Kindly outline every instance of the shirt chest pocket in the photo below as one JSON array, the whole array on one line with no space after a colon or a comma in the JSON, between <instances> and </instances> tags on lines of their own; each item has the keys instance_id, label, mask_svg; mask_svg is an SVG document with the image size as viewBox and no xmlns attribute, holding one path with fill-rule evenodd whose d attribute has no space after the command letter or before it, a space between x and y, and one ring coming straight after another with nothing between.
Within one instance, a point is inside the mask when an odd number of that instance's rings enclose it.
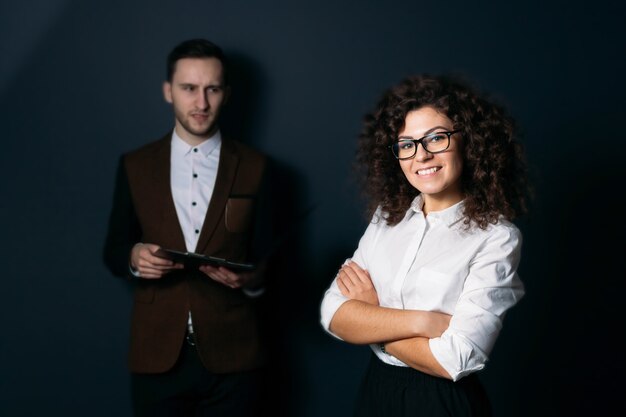
<instances>
[{"instance_id":1,"label":"shirt chest pocket","mask_svg":"<svg viewBox=\"0 0 626 417\"><path fill-rule=\"evenodd\" d=\"M235 233L242 233L248 231L252 222L255 198L251 196L230 196L227 202L225 214L225 225L228 231Z\"/></svg>"},{"instance_id":2,"label":"shirt chest pocket","mask_svg":"<svg viewBox=\"0 0 626 417\"><path fill-rule=\"evenodd\" d=\"M428 268L421 268L411 277L407 277L402 290L404 305L406 309L436 310L434 311L452 312L460 296L463 286L464 276L452 273L445 273Z\"/></svg>"}]
</instances>

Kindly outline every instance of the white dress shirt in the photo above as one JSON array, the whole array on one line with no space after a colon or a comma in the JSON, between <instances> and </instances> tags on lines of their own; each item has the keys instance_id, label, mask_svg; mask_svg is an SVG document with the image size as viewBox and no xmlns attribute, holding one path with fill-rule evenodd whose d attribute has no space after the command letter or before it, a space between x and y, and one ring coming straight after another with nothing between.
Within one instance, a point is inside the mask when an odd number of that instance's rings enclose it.
<instances>
[{"instance_id":1,"label":"white dress shirt","mask_svg":"<svg viewBox=\"0 0 626 417\"><path fill-rule=\"evenodd\" d=\"M174 129L172 136L170 164L170 178L171 190L179 223L185 239L186 251L195 252L198 240L215 185L217 175L221 145L221 135L219 130L211 137L197 146L191 146L181 139ZM191 312L189 312L188 324L189 332L193 332Z\"/></svg>"},{"instance_id":2,"label":"white dress shirt","mask_svg":"<svg viewBox=\"0 0 626 417\"><path fill-rule=\"evenodd\" d=\"M466 229L463 220L463 202L438 212L430 212L426 217L422 211L423 199L420 194L413 202L402 221L394 226L388 226L378 210L364 233L354 254L351 259L369 272L378 295L380 306L398 309L436 311L452 315L449 327L440 337L430 339L429 344L433 355L455 381L468 374L483 368L499 333L506 311L518 302L524 294L524 287L516 272L521 252L521 233L514 224L504 220L483 230L475 226ZM326 331L338 338L328 327L338 308L348 299L341 294L335 279L325 294L321 306L321 322ZM380 360L391 365L408 366L401 361L381 351L378 344L371 344L371 348Z\"/></svg>"},{"instance_id":3,"label":"white dress shirt","mask_svg":"<svg viewBox=\"0 0 626 417\"><path fill-rule=\"evenodd\" d=\"M177 215L184 236L187 251L195 252L198 240L215 185L217 175L222 139L219 131L197 146L192 146L183 141L174 130L171 143L170 177L171 189Z\"/></svg>"}]
</instances>

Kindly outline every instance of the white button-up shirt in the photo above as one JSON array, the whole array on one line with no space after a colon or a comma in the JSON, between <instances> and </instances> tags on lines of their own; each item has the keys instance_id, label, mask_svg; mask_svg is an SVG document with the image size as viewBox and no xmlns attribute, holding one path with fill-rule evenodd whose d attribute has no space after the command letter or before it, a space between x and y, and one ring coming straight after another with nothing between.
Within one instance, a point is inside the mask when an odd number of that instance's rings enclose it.
<instances>
[{"instance_id":1,"label":"white button-up shirt","mask_svg":"<svg viewBox=\"0 0 626 417\"><path fill-rule=\"evenodd\" d=\"M183 141L174 130L171 143L171 161L170 178L172 194L180 226L184 235L187 252L195 252L200 232L202 228L210 200L211 200L216 181L222 140L219 130L215 135L196 146L192 146Z\"/></svg>"},{"instance_id":2,"label":"white button-up shirt","mask_svg":"<svg viewBox=\"0 0 626 417\"><path fill-rule=\"evenodd\" d=\"M210 138L195 146L191 146L181 139L174 130L172 135L170 165L170 176L171 190L179 223L184 236L187 251L195 252L198 240L204 221L210 200L211 200L216 181L222 140L219 130ZM193 329L191 313L189 313L188 328L192 333Z\"/></svg>"},{"instance_id":3,"label":"white button-up shirt","mask_svg":"<svg viewBox=\"0 0 626 417\"><path fill-rule=\"evenodd\" d=\"M483 230L475 226L467 230L463 220L463 202L438 212L432 212L425 216L422 211L423 199L420 194L415 200L402 221L393 226L388 226L378 210L361 239L352 260L368 271L377 292L380 306L398 309L436 311L452 315L449 327L440 337L430 339L429 344L433 355L455 381L468 374L483 368L499 333L506 311L518 302L524 294L524 287L516 272L520 260L521 234L515 225L503 220ZM321 305L321 324L330 333L329 325L336 311L348 298L342 296L335 279L326 292ZM408 366L393 356L383 353L376 343L370 346L380 360L391 365Z\"/></svg>"}]
</instances>

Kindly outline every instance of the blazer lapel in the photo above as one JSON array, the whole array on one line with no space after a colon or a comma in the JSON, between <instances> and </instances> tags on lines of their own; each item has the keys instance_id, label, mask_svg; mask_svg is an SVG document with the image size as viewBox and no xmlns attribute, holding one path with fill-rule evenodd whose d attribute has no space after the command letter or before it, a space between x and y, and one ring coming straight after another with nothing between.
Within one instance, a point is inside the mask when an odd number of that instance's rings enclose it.
<instances>
[{"instance_id":1,"label":"blazer lapel","mask_svg":"<svg viewBox=\"0 0 626 417\"><path fill-rule=\"evenodd\" d=\"M178 219L171 190L171 183L170 179L171 171L171 133L162 139L162 144L156 150L153 161L153 174L154 184L157 189L157 194L159 201L157 207L161 208L161 213L162 235L160 241L170 249L182 250L186 250L185 239L181 228Z\"/></svg>"},{"instance_id":2,"label":"blazer lapel","mask_svg":"<svg viewBox=\"0 0 626 417\"><path fill-rule=\"evenodd\" d=\"M227 140L223 139L221 147L218 169L215 185L212 196L197 245L195 252L199 253L203 253L215 231L218 222L222 217L233 183L239 162L239 157L233 143Z\"/></svg>"}]
</instances>

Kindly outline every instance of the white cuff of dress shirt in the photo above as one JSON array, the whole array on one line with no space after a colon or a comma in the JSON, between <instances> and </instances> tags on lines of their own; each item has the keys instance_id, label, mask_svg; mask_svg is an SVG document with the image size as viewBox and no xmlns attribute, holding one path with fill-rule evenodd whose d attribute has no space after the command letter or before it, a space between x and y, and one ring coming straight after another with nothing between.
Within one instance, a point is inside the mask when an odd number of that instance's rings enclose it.
<instances>
[{"instance_id":1,"label":"white cuff of dress shirt","mask_svg":"<svg viewBox=\"0 0 626 417\"><path fill-rule=\"evenodd\" d=\"M265 287L259 287L261 288L252 289L242 288L242 290L247 296L251 298L255 298L261 296L265 291Z\"/></svg>"},{"instance_id":2,"label":"white cuff of dress shirt","mask_svg":"<svg viewBox=\"0 0 626 417\"><path fill-rule=\"evenodd\" d=\"M140 278L141 278L140 272L132 267L132 266L129 259L129 265L128 263L129 269L129 270L133 276ZM133 250L135 246L143 244L142 242L139 242L134 245L133 246ZM131 252L132 254L132 250L131 248ZM130 258L130 255L129 256Z\"/></svg>"},{"instance_id":3,"label":"white cuff of dress shirt","mask_svg":"<svg viewBox=\"0 0 626 417\"><path fill-rule=\"evenodd\" d=\"M134 277L141 278L140 272L139 271L134 269L129 262L129 270L130 272Z\"/></svg>"}]
</instances>

